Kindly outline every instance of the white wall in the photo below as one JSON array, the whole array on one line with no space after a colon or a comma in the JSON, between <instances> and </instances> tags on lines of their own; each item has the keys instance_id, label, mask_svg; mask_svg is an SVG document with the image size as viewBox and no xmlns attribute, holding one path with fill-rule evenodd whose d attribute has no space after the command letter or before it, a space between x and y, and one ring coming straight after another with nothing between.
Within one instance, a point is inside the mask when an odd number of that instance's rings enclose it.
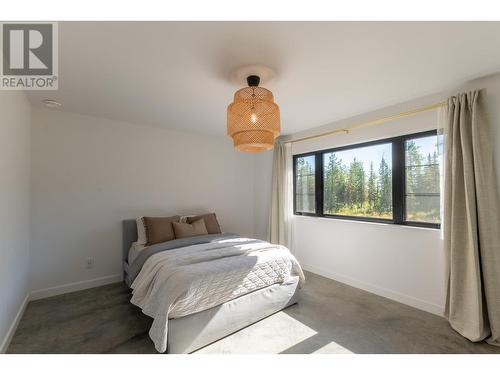
<instances>
[{"instance_id":1,"label":"white wall","mask_svg":"<svg viewBox=\"0 0 500 375\"><path fill-rule=\"evenodd\" d=\"M33 111L32 138L32 246L32 287L35 298L119 279L121 272L121 220L145 215L182 214L201 212L216 212L223 230L254 236L254 163L251 155L235 152L229 139L154 128L51 110L37 109ZM86 260L89 256L95 259L94 269L86 269ZM77 283L89 280L93 282Z\"/></svg>"},{"instance_id":2,"label":"white wall","mask_svg":"<svg viewBox=\"0 0 500 375\"><path fill-rule=\"evenodd\" d=\"M383 224L298 216L293 219L293 238L291 247L305 269L440 315L444 308L445 287L444 272L444 255L440 247L440 230ZM340 121L284 138L296 138L356 124L443 100L455 93L471 89L485 88L487 105L492 133L492 138L497 150L496 157L499 183L500 176L500 75L494 75L469 82L446 91ZM435 128L437 120L437 110L408 117L377 126L353 131L349 135L339 134L293 144L293 154L357 143ZM257 206L270 204L261 196L256 202L256 213L267 212L267 208ZM270 176L266 173L260 174L261 183L270 186ZM261 216L256 222L268 220L266 216Z\"/></svg>"},{"instance_id":3,"label":"white wall","mask_svg":"<svg viewBox=\"0 0 500 375\"><path fill-rule=\"evenodd\" d=\"M29 204L30 192L29 188L30 174L30 105L22 92L0 91L0 284L2 290L0 308L0 353L4 350L15 328L16 316L22 309L29 290L29 219Z\"/></svg>"}]
</instances>

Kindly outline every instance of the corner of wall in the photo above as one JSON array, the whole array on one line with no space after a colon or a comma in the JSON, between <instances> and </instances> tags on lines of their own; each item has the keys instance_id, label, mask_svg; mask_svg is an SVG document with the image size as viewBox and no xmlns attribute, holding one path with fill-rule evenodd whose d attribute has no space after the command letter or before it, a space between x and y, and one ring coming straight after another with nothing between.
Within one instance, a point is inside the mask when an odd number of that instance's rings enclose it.
<instances>
[{"instance_id":1,"label":"corner of wall","mask_svg":"<svg viewBox=\"0 0 500 375\"><path fill-rule=\"evenodd\" d=\"M2 170L5 180L5 189L0 190L0 200L2 200L2 212L0 216L0 222L4 222L8 225L1 225L2 251L2 266L0 272L2 278L1 282L5 292L2 298L2 307L0 317L1 352L5 352L29 299L30 257L30 208L31 144L31 106L26 93L17 91L5 92L0 93L0 110L5 120L0 127L0 157L5 163Z\"/></svg>"}]
</instances>

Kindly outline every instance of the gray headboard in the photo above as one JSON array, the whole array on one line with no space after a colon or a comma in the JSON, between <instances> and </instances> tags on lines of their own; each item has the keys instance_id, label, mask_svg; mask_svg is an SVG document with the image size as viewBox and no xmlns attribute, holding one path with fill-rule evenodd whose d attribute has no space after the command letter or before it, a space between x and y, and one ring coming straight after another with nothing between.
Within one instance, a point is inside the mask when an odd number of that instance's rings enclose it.
<instances>
[{"instance_id":1,"label":"gray headboard","mask_svg":"<svg viewBox=\"0 0 500 375\"><path fill-rule=\"evenodd\" d=\"M137 227L135 219L127 219L122 222L123 229L122 238L123 242L122 255L124 261L128 261L128 254L131 246L133 242L137 241L138 236L137 233Z\"/></svg>"}]
</instances>

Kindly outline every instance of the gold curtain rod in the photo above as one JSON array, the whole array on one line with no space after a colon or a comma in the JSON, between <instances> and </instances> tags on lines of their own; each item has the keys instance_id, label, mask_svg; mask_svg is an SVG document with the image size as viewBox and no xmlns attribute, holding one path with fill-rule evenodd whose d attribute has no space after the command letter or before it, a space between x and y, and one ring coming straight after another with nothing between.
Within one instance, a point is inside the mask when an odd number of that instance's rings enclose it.
<instances>
[{"instance_id":1,"label":"gold curtain rod","mask_svg":"<svg viewBox=\"0 0 500 375\"><path fill-rule=\"evenodd\" d=\"M282 143L295 143L322 137L327 136L338 133L349 133L351 130L358 129L380 124L394 120L403 117L411 115L418 113L429 111L443 106L448 102L446 101L436 103L432 104L426 106L403 112L387 116L374 120L369 121L353 125L348 127L337 129L323 133L304 137L285 141Z\"/></svg>"}]
</instances>

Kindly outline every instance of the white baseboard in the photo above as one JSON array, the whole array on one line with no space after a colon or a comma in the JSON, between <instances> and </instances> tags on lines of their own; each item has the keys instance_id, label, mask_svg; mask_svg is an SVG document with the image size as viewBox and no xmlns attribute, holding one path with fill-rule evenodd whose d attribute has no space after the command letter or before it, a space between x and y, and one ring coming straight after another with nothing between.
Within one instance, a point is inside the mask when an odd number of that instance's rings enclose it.
<instances>
[{"instance_id":1,"label":"white baseboard","mask_svg":"<svg viewBox=\"0 0 500 375\"><path fill-rule=\"evenodd\" d=\"M25 298L23 302L22 302L16 315L1 345L0 346L0 353L6 353L8 347L15 332L28 303L30 299L30 294L28 293Z\"/></svg>"},{"instance_id":2,"label":"white baseboard","mask_svg":"<svg viewBox=\"0 0 500 375\"><path fill-rule=\"evenodd\" d=\"M416 308L436 315L443 316L444 312L444 306L442 306L394 291L382 287L367 283L342 275L323 270L314 266L302 264L304 270L329 278L354 287L379 295Z\"/></svg>"},{"instance_id":3,"label":"white baseboard","mask_svg":"<svg viewBox=\"0 0 500 375\"><path fill-rule=\"evenodd\" d=\"M118 282L123 280L122 274L117 274L99 278L66 284L54 287L32 291L30 294L30 300L36 300L49 297L90 288L96 287L112 283Z\"/></svg>"}]
</instances>

